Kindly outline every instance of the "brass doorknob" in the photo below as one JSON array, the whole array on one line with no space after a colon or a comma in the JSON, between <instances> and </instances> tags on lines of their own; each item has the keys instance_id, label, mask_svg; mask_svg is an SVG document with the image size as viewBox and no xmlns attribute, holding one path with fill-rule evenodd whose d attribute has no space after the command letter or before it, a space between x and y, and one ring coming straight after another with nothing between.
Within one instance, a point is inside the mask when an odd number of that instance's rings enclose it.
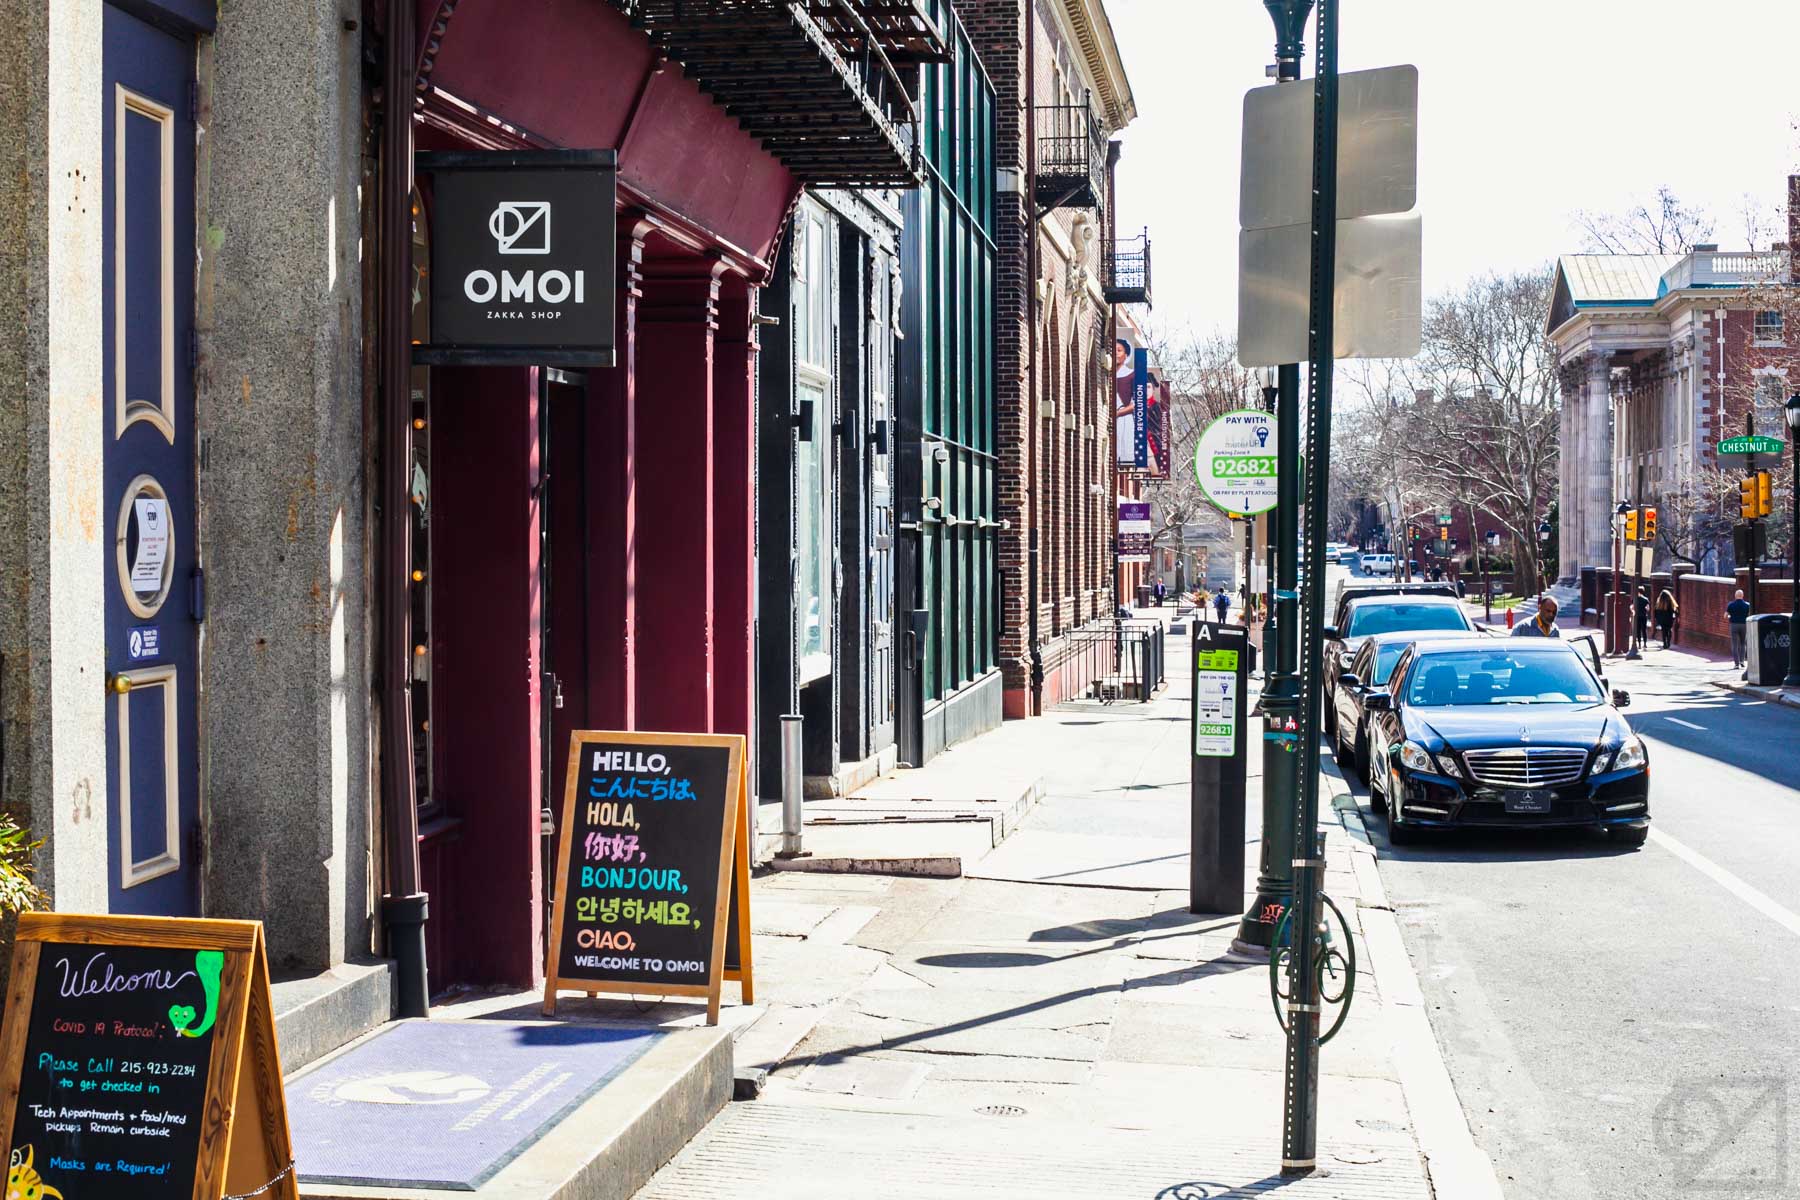
<instances>
[{"instance_id":1,"label":"brass doorknob","mask_svg":"<svg viewBox=\"0 0 1800 1200\"><path fill-rule=\"evenodd\" d=\"M133 687L133 681L128 677L122 674L115 674L111 679L109 685L111 691L121 695L129 693Z\"/></svg>"}]
</instances>

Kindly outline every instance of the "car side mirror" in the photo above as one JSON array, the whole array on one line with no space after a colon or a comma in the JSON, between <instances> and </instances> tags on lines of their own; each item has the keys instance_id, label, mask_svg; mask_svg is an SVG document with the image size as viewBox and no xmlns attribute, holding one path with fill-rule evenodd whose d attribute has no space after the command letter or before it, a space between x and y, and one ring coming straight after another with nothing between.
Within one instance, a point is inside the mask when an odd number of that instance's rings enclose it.
<instances>
[{"instance_id":1,"label":"car side mirror","mask_svg":"<svg viewBox=\"0 0 1800 1200\"><path fill-rule=\"evenodd\" d=\"M1362 687L1362 682L1359 676L1352 672L1344 672L1339 675L1338 680L1339 685L1343 687L1355 689Z\"/></svg>"},{"instance_id":2,"label":"car side mirror","mask_svg":"<svg viewBox=\"0 0 1800 1200\"><path fill-rule=\"evenodd\" d=\"M1378 691L1366 696L1364 703L1365 711L1392 711L1392 697L1388 693Z\"/></svg>"},{"instance_id":3,"label":"car side mirror","mask_svg":"<svg viewBox=\"0 0 1800 1200\"><path fill-rule=\"evenodd\" d=\"M1630 705L1630 695L1628 691L1621 689L1613 689L1612 694L1612 703L1615 707L1622 708L1626 707Z\"/></svg>"},{"instance_id":4,"label":"car side mirror","mask_svg":"<svg viewBox=\"0 0 1800 1200\"><path fill-rule=\"evenodd\" d=\"M1327 640L1337 639L1339 635L1337 628L1332 625L1327 625L1322 627L1321 633L1323 638Z\"/></svg>"}]
</instances>

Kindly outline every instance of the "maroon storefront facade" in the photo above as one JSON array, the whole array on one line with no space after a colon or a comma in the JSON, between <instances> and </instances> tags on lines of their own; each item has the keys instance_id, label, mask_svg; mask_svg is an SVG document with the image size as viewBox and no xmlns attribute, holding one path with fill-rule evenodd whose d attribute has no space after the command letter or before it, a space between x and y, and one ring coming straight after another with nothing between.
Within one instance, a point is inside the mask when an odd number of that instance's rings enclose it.
<instances>
[{"instance_id":1,"label":"maroon storefront facade","mask_svg":"<svg viewBox=\"0 0 1800 1200\"><path fill-rule=\"evenodd\" d=\"M541 979L546 909L546 818L560 792L569 730L595 728L750 733L752 725L757 299L785 223L817 163L792 168L674 62L647 32L602 0L446 0L416 5L420 50L412 136L416 151L616 148L618 172L616 224L616 366L575 371L546 365L413 367L411 440L428 499L415 498L411 583L412 710L419 890L430 898L425 938L432 991L454 984L530 986ZM415 200L414 270L429 264L431 179L421 173ZM413 341L429 341L429 320L414 289Z\"/></svg>"}]
</instances>

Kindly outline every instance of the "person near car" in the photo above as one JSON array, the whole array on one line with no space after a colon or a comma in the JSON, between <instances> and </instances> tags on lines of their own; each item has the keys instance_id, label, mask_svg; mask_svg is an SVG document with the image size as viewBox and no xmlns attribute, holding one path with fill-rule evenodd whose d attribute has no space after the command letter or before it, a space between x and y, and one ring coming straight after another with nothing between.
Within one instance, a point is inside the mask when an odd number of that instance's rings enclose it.
<instances>
[{"instance_id":1,"label":"person near car","mask_svg":"<svg viewBox=\"0 0 1800 1200\"><path fill-rule=\"evenodd\" d=\"M1213 599L1213 605L1217 615L1217 621L1222 624L1226 621L1231 604L1231 599L1227 590L1222 587Z\"/></svg>"},{"instance_id":2,"label":"person near car","mask_svg":"<svg viewBox=\"0 0 1800 1200\"><path fill-rule=\"evenodd\" d=\"M1734 667L1744 667L1747 662L1747 621L1751 613L1751 608L1742 589L1737 589L1734 594L1734 598L1726 607L1726 613L1729 621L1730 639Z\"/></svg>"},{"instance_id":3,"label":"person near car","mask_svg":"<svg viewBox=\"0 0 1800 1200\"><path fill-rule=\"evenodd\" d=\"M1553 597L1546 595L1540 598L1537 614L1533 619L1515 627L1511 636L1518 637L1538 637L1561 638L1563 633L1555 621L1559 606Z\"/></svg>"},{"instance_id":4,"label":"person near car","mask_svg":"<svg viewBox=\"0 0 1800 1200\"><path fill-rule=\"evenodd\" d=\"M1661 590L1655 602L1654 619L1664 650L1670 648L1673 634L1673 628L1679 615L1679 606L1670 590L1665 588Z\"/></svg>"}]
</instances>

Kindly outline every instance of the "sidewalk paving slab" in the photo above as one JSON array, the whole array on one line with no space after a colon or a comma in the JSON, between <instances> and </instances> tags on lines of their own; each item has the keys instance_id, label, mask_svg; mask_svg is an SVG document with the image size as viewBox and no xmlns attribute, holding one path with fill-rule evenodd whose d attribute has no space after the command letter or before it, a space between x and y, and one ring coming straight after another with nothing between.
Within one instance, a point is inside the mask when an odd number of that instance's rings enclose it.
<instances>
[{"instance_id":1,"label":"sidewalk paving slab","mask_svg":"<svg viewBox=\"0 0 1800 1200\"><path fill-rule=\"evenodd\" d=\"M1224 1197L1278 1192L1296 1197L1428 1197L1487 1198L1475 1173L1456 1174L1455 1141L1421 1105L1442 1105L1448 1082L1422 1007L1395 1005L1417 991L1380 885L1369 848L1346 834L1323 786L1327 890L1343 906L1357 953L1356 1007L1321 1057L1319 1174L1294 1180L1279 1176L1283 1040L1268 994L1267 960L1231 953L1237 915L1187 913L1187 680L1174 668L1169 693L1146 704L1070 705L1022 726L1029 732L1044 797L1015 835L956 879L775 874L755 880L755 895L781 899L772 921L786 936L757 935L759 998L770 1006L741 1036L742 1049L765 1021L813 1027L776 1061L759 1100L731 1105L640 1193L646 1200L879 1194L885 1197ZM880 910L835 947L813 943L836 919L785 905L873 906ZM782 978L806 970L815 955L837 989ZM1445 1177L1428 1170L1420 1132L1430 1128ZM843 955L861 948L877 961L864 972ZM761 949L766 941L783 946L779 971ZM1247 846L1245 891L1253 886L1255 846ZM1110 873L1111 886L1079 886L1079 878ZM1175 640L1169 661L1185 662L1185 639ZM1260 807L1253 755L1250 808Z\"/></svg>"}]
</instances>

